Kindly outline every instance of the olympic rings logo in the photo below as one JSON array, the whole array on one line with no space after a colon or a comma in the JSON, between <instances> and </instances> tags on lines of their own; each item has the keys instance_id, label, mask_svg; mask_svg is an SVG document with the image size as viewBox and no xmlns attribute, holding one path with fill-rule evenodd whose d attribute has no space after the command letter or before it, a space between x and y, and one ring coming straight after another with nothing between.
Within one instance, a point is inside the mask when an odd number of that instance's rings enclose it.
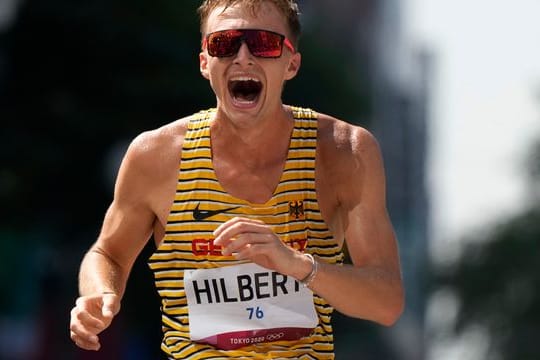
<instances>
[{"instance_id":1,"label":"olympic rings logo","mask_svg":"<svg viewBox=\"0 0 540 360\"><path fill-rule=\"evenodd\" d=\"M266 339L268 341L276 341L281 339L286 335L282 332L278 333L267 334Z\"/></svg>"}]
</instances>

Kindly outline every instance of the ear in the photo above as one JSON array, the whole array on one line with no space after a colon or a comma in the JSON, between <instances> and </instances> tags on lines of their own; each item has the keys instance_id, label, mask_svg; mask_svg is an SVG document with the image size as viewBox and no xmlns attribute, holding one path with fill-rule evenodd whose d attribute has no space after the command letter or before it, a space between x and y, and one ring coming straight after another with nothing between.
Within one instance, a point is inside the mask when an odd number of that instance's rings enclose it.
<instances>
[{"instance_id":1,"label":"ear","mask_svg":"<svg viewBox=\"0 0 540 360\"><path fill-rule=\"evenodd\" d=\"M205 52L201 52L199 55L200 70L201 74L204 78L209 79L208 66L208 56Z\"/></svg>"},{"instance_id":2,"label":"ear","mask_svg":"<svg viewBox=\"0 0 540 360\"><path fill-rule=\"evenodd\" d=\"M301 64L301 54L298 52L294 53L289 60L289 63L286 72L285 76L285 80L290 80L296 76L300 68Z\"/></svg>"}]
</instances>

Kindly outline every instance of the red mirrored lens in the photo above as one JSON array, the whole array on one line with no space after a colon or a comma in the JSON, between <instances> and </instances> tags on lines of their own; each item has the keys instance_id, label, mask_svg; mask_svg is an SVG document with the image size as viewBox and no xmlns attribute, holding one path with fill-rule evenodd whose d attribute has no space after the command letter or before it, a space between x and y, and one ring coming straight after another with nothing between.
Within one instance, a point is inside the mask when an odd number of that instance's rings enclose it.
<instances>
[{"instance_id":1,"label":"red mirrored lens","mask_svg":"<svg viewBox=\"0 0 540 360\"><path fill-rule=\"evenodd\" d=\"M242 29L235 29L233 30L225 30L209 34L206 39L205 44L210 55L216 57L227 57L235 55L238 51L241 45L242 41L245 41L251 53L256 57L271 58L281 57L284 40L290 50L294 53L294 48L286 38L282 35L274 32L262 30Z\"/></svg>"},{"instance_id":2,"label":"red mirrored lens","mask_svg":"<svg viewBox=\"0 0 540 360\"><path fill-rule=\"evenodd\" d=\"M240 47L243 36L243 32L235 30L226 30L213 33L208 35L207 40L207 45L208 51L211 56L220 57L228 57L233 55L237 53Z\"/></svg>"},{"instance_id":3,"label":"red mirrored lens","mask_svg":"<svg viewBox=\"0 0 540 360\"><path fill-rule=\"evenodd\" d=\"M247 44L250 51L254 56L271 58L280 57L282 52L283 38L285 38L281 35L273 32L253 30L254 31L249 30L245 32L245 39Z\"/></svg>"}]
</instances>

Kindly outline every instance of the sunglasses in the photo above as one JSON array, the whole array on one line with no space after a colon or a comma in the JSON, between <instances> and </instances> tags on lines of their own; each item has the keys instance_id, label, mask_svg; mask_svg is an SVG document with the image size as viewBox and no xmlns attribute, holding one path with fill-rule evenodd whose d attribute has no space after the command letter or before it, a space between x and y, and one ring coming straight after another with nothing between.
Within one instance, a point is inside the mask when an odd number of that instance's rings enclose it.
<instances>
[{"instance_id":1,"label":"sunglasses","mask_svg":"<svg viewBox=\"0 0 540 360\"><path fill-rule=\"evenodd\" d=\"M214 32L209 34L204 38L202 46L208 50L209 55L221 58L233 56L238 52L241 46L242 42L245 42L249 50L253 56L263 58L277 58L281 57L284 44L291 52L296 53L295 49L290 40L283 35L272 31L252 29L231 29Z\"/></svg>"}]
</instances>

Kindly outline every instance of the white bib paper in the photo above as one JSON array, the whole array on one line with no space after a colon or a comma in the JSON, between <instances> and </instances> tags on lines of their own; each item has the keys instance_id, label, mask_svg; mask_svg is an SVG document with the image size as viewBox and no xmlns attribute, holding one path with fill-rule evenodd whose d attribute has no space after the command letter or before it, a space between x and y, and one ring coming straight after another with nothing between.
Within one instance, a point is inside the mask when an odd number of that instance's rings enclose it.
<instances>
[{"instance_id":1,"label":"white bib paper","mask_svg":"<svg viewBox=\"0 0 540 360\"><path fill-rule=\"evenodd\" d=\"M253 263L211 269L186 270L184 274L184 284L188 302L190 334L191 340L210 344L222 349L234 349L256 343L283 340L294 340L309 335L318 323L313 301L313 293L308 289L300 285L295 279L267 269Z\"/></svg>"}]
</instances>

